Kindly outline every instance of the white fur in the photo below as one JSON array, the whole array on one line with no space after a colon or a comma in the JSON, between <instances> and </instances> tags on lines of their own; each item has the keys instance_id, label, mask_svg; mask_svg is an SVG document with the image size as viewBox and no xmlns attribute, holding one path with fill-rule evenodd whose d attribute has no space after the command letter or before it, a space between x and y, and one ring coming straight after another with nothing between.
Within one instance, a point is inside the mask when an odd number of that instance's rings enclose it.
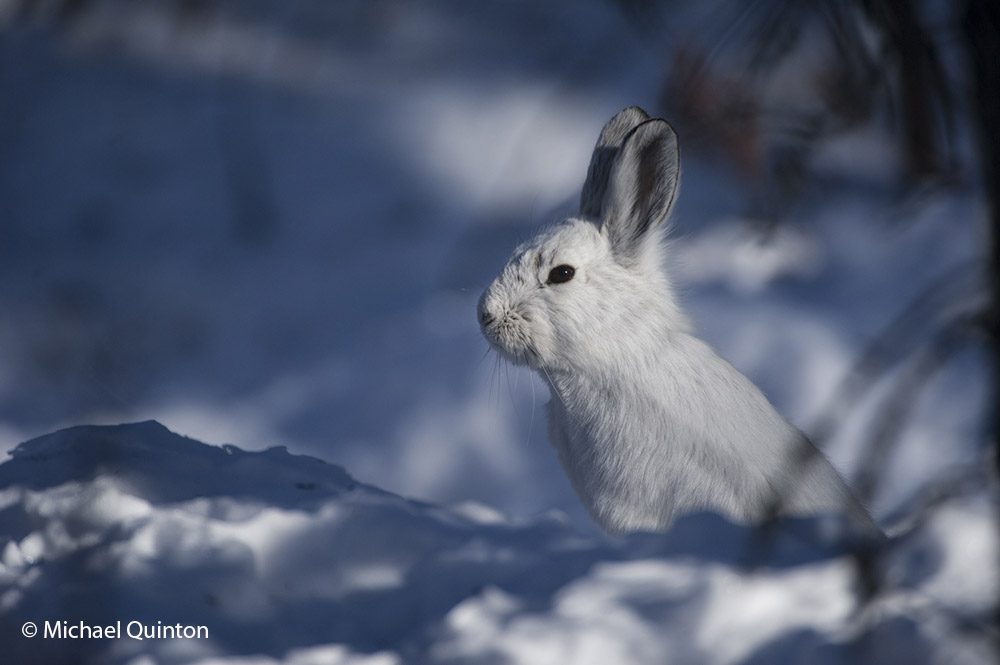
<instances>
[{"instance_id":1,"label":"white fur","mask_svg":"<svg viewBox=\"0 0 1000 665\"><path fill-rule=\"evenodd\" d=\"M581 198L581 214L548 229L520 247L479 301L479 316L484 336L507 360L536 369L553 393L549 406L549 437L573 486L595 521L610 533L666 529L679 514L707 508L743 524L761 523L775 516L840 512L868 532L878 529L833 467L803 434L785 420L750 381L691 334L689 322L678 305L663 265L662 225L672 205L680 174L676 136L668 124L634 107L617 114L601 132ZM565 283L547 283L550 270L561 265L573 266L576 275Z\"/></svg>"}]
</instances>

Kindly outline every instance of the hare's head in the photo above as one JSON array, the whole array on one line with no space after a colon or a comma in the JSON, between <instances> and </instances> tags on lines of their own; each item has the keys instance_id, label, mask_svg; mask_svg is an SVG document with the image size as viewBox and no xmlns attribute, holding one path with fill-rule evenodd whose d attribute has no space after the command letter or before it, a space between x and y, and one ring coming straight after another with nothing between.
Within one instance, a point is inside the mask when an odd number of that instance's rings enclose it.
<instances>
[{"instance_id":1,"label":"hare's head","mask_svg":"<svg viewBox=\"0 0 1000 665\"><path fill-rule=\"evenodd\" d=\"M662 262L662 228L673 203L679 179L679 155L676 136L668 122L650 118L643 110L633 107L621 111L605 126L596 145L582 194L579 214L549 228L516 249L511 259L479 300L478 315L482 331L489 343L511 362L547 370L573 369L647 352L670 330L687 329L686 321L675 304Z\"/></svg>"}]
</instances>

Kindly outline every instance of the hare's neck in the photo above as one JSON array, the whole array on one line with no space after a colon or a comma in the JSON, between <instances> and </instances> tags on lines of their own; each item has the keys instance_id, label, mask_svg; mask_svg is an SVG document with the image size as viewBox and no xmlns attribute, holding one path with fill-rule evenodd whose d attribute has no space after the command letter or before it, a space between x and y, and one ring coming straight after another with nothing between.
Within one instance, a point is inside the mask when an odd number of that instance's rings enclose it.
<instances>
[{"instance_id":1,"label":"hare's neck","mask_svg":"<svg viewBox=\"0 0 1000 665\"><path fill-rule=\"evenodd\" d=\"M660 371L658 367L663 346L674 333L663 331L658 334L651 331L641 342L634 338L627 343L616 344L611 339L606 346L589 358L575 362L571 366L544 368L541 373L554 396L566 411L579 417L585 414L595 413L606 410L609 404L619 403L644 390L651 390L647 383Z\"/></svg>"},{"instance_id":2,"label":"hare's neck","mask_svg":"<svg viewBox=\"0 0 1000 665\"><path fill-rule=\"evenodd\" d=\"M691 334L692 326L690 318L684 313L669 279L665 272L650 278L635 290L643 292L620 312L620 318L614 322L616 329L611 336L623 352L640 352L643 347L651 343L655 348L661 348L670 335L683 334ZM638 343L636 347L628 348L633 342Z\"/></svg>"}]
</instances>

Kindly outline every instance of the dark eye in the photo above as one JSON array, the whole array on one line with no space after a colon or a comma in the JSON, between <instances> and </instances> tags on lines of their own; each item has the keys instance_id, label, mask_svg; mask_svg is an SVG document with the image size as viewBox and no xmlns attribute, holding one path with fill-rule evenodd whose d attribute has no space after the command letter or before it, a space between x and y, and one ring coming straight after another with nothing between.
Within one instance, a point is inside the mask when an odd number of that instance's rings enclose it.
<instances>
[{"instance_id":1,"label":"dark eye","mask_svg":"<svg viewBox=\"0 0 1000 665\"><path fill-rule=\"evenodd\" d=\"M558 284L570 281L575 276L575 270L572 266L563 264L555 267L550 272L548 276L547 284Z\"/></svg>"}]
</instances>

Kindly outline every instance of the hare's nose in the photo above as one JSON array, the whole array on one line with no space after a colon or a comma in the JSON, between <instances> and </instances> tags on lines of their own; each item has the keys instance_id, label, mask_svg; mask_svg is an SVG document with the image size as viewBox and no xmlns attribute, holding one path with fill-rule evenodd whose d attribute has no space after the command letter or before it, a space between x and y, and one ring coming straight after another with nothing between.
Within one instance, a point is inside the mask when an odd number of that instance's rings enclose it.
<instances>
[{"instance_id":1,"label":"hare's nose","mask_svg":"<svg viewBox=\"0 0 1000 665\"><path fill-rule=\"evenodd\" d=\"M485 309L481 308L478 313L479 322L482 327L486 327L495 321L495 317Z\"/></svg>"}]
</instances>

